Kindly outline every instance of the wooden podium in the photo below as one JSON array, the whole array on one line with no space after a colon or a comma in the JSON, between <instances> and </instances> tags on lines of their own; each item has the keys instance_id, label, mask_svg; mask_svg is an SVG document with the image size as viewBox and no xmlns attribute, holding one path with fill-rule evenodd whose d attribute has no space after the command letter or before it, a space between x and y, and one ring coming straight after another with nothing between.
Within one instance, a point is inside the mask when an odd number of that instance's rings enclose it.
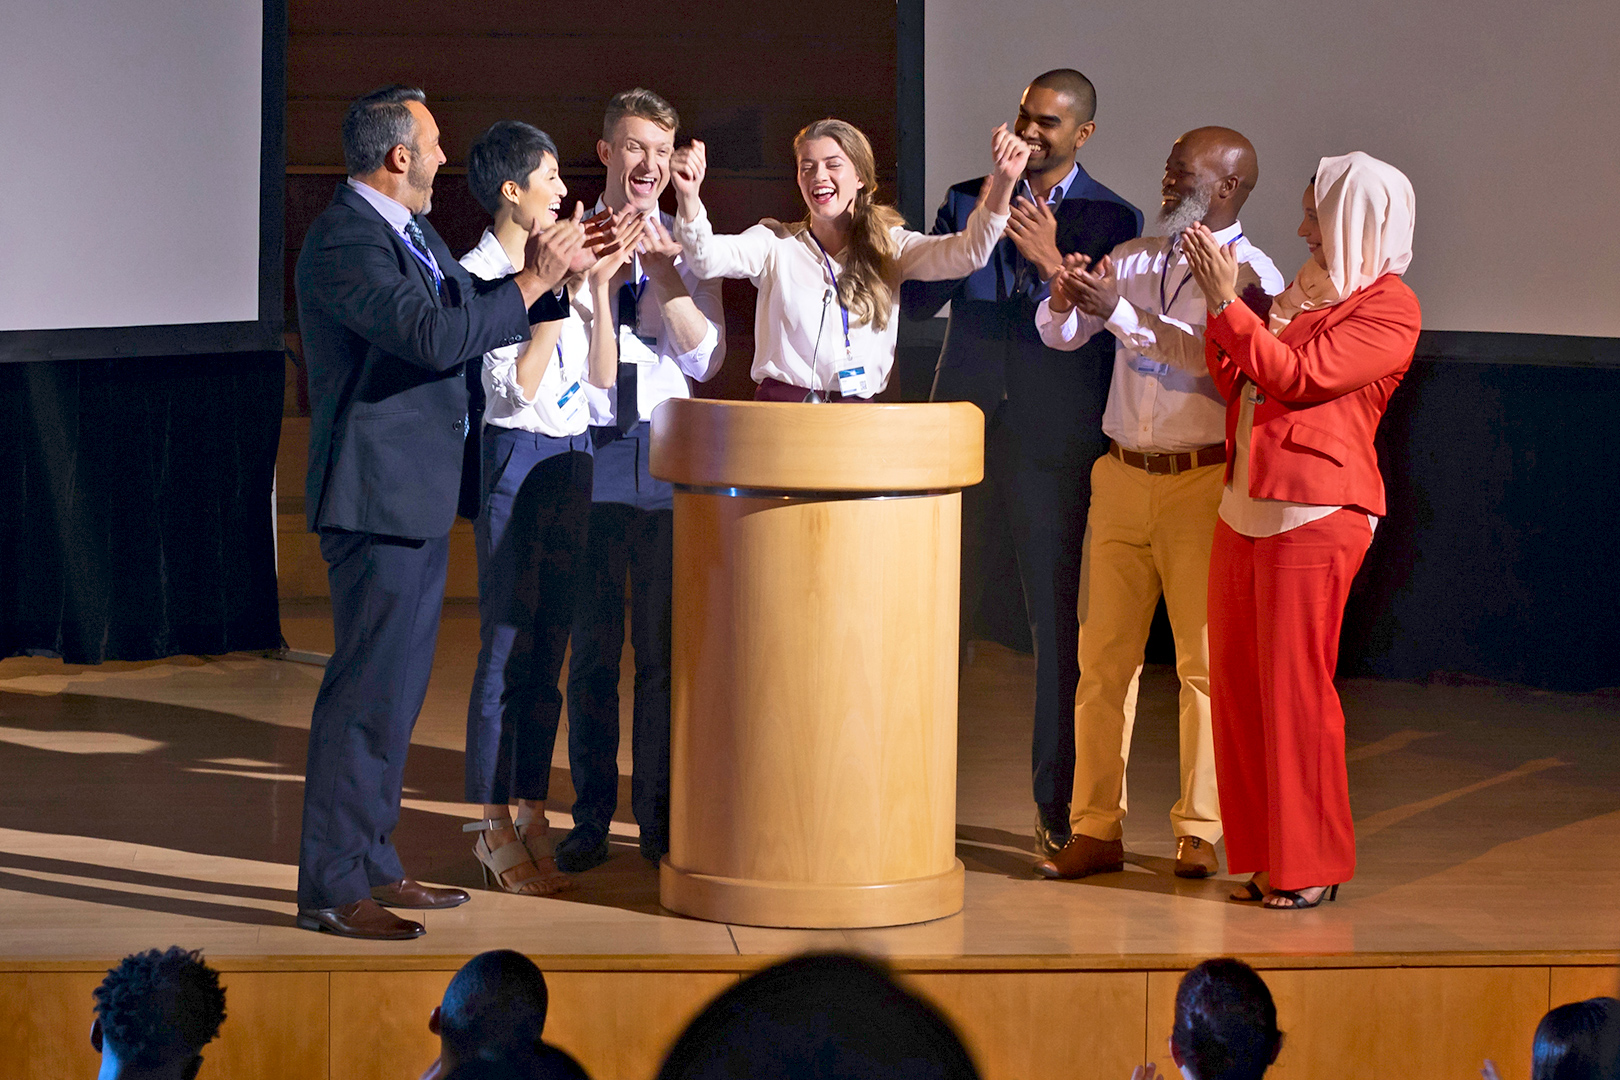
<instances>
[{"instance_id":1,"label":"wooden podium","mask_svg":"<svg viewBox=\"0 0 1620 1080\"><path fill-rule=\"evenodd\" d=\"M658 407L652 420L651 472L675 485L670 849L660 871L662 905L701 919L762 926L852 928L926 921L956 913L963 904L963 867L954 855L961 489L982 479L983 416L972 404L786 404L673 399Z\"/></svg>"}]
</instances>

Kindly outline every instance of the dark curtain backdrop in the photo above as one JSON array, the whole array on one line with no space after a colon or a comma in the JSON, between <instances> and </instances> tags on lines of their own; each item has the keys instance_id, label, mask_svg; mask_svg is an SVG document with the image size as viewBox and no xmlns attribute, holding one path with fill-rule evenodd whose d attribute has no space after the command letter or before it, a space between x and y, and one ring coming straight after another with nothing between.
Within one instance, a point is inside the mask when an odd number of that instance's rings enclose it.
<instances>
[{"instance_id":1,"label":"dark curtain backdrop","mask_svg":"<svg viewBox=\"0 0 1620 1080\"><path fill-rule=\"evenodd\" d=\"M0 365L0 657L41 650L78 664L275 648L280 644L271 493L283 402L284 357L271 352L159 358L32 362Z\"/></svg>"}]
</instances>

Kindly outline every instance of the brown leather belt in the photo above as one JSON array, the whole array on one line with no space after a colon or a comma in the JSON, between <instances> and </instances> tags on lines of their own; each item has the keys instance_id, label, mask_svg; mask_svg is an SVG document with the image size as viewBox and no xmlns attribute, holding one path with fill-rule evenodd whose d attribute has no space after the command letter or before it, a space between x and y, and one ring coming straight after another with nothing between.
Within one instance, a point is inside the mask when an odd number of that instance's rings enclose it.
<instances>
[{"instance_id":1,"label":"brown leather belt","mask_svg":"<svg viewBox=\"0 0 1620 1080\"><path fill-rule=\"evenodd\" d=\"M1227 459L1225 443L1203 447L1193 451L1177 453L1156 453L1142 454L1122 447L1111 439L1109 453L1124 463L1154 475L1174 475L1211 465L1224 463Z\"/></svg>"}]
</instances>

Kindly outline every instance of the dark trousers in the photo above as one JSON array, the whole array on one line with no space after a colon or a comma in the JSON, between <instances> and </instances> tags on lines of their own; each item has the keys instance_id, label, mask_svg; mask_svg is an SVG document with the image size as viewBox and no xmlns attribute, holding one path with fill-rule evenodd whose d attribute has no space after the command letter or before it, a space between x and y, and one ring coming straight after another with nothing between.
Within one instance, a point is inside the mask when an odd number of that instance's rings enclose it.
<instances>
[{"instance_id":1,"label":"dark trousers","mask_svg":"<svg viewBox=\"0 0 1620 1080\"><path fill-rule=\"evenodd\" d=\"M313 709L307 762L299 862L298 901L300 908L338 907L369 897L371 888L406 876L390 839L399 818L403 771L414 725L425 697L437 637L446 577L448 536L422 540L343 532L322 532L320 550L327 564L336 644Z\"/></svg>"},{"instance_id":2,"label":"dark trousers","mask_svg":"<svg viewBox=\"0 0 1620 1080\"><path fill-rule=\"evenodd\" d=\"M637 439L645 439L645 425L638 425L629 436L599 445L597 495L610 494L632 502L598 501L591 507L589 541L573 632L568 688L570 769L576 793L573 815L576 825L606 834L618 803L619 687L621 658L625 636L625 582L630 586L630 638L634 659L631 807L641 832L643 849L665 847L668 833L673 516L668 485L644 475L646 456Z\"/></svg>"},{"instance_id":3,"label":"dark trousers","mask_svg":"<svg viewBox=\"0 0 1620 1080\"><path fill-rule=\"evenodd\" d=\"M552 756L562 707L559 683L577 591L580 553L584 550L590 504L592 460L588 435L561 438L485 425L482 440L480 513L474 524L479 574L480 650L468 711L465 799L477 804L504 804L514 799L543 800L548 794Z\"/></svg>"},{"instance_id":4,"label":"dark trousers","mask_svg":"<svg viewBox=\"0 0 1620 1080\"><path fill-rule=\"evenodd\" d=\"M1060 454L1048 447L1030 448L1021 443L1002 406L987 422L984 483L963 491L963 626L971 626L983 593L982 563L988 530L1005 526L1010 531L1034 648L1036 679L1032 748L1032 784L1035 803L1066 807L1071 800L1075 762L1074 711L1078 678L1078 608L1081 554L1090 495L1090 466L1107 444L1087 444Z\"/></svg>"}]
</instances>

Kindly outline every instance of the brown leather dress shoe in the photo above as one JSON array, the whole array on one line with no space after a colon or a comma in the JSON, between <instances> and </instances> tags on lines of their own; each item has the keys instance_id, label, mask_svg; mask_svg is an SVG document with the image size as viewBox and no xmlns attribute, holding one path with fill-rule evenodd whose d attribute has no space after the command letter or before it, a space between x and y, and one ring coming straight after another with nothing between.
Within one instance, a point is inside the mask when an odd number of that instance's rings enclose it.
<instances>
[{"instance_id":1,"label":"brown leather dress shoe","mask_svg":"<svg viewBox=\"0 0 1620 1080\"><path fill-rule=\"evenodd\" d=\"M364 898L351 904L330 908L299 910L296 921L298 928L327 932L346 937L373 940L407 940L421 936L426 932L422 924L397 917L373 900Z\"/></svg>"},{"instance_id":2,"label":"brown leather dress shoe","mask_svg":"<svg viewBox=\"0 0 1620 1080\"><path fill-rule=\"evenodd\" d=\"M1076 832L1069 840L1051 859L1039 862L1034 866L1037 872L1048 878L1073 879L1099 873L1122 871L1124 850L1122 840L1103 841Z\"/></svg>"},{"instance_id":3,"label":"brown leather dress shoe","mask_svg":"<svg viewBox=\"0 0 1620 1080\"><path fill-rule=\"evenodd\" d=\"M372 899L387 907L424 910L453 908L469 901L469 894L460 888L439 888L427 886L407 877L395 882L371 888Z\"/></svg>"},{"instance_id":4,"label":"brown leather dress shoe","mask_svg":"<svg viewBox=\"0 0 1620 1080\"><path fill-rule=\"evenodd\" d=\"M1213 844L1195 836L1183 836L1178 839L1174 875L1183 878L1207 878L1218 871L1218 859Z\"/></svg>"}]
</instances>

